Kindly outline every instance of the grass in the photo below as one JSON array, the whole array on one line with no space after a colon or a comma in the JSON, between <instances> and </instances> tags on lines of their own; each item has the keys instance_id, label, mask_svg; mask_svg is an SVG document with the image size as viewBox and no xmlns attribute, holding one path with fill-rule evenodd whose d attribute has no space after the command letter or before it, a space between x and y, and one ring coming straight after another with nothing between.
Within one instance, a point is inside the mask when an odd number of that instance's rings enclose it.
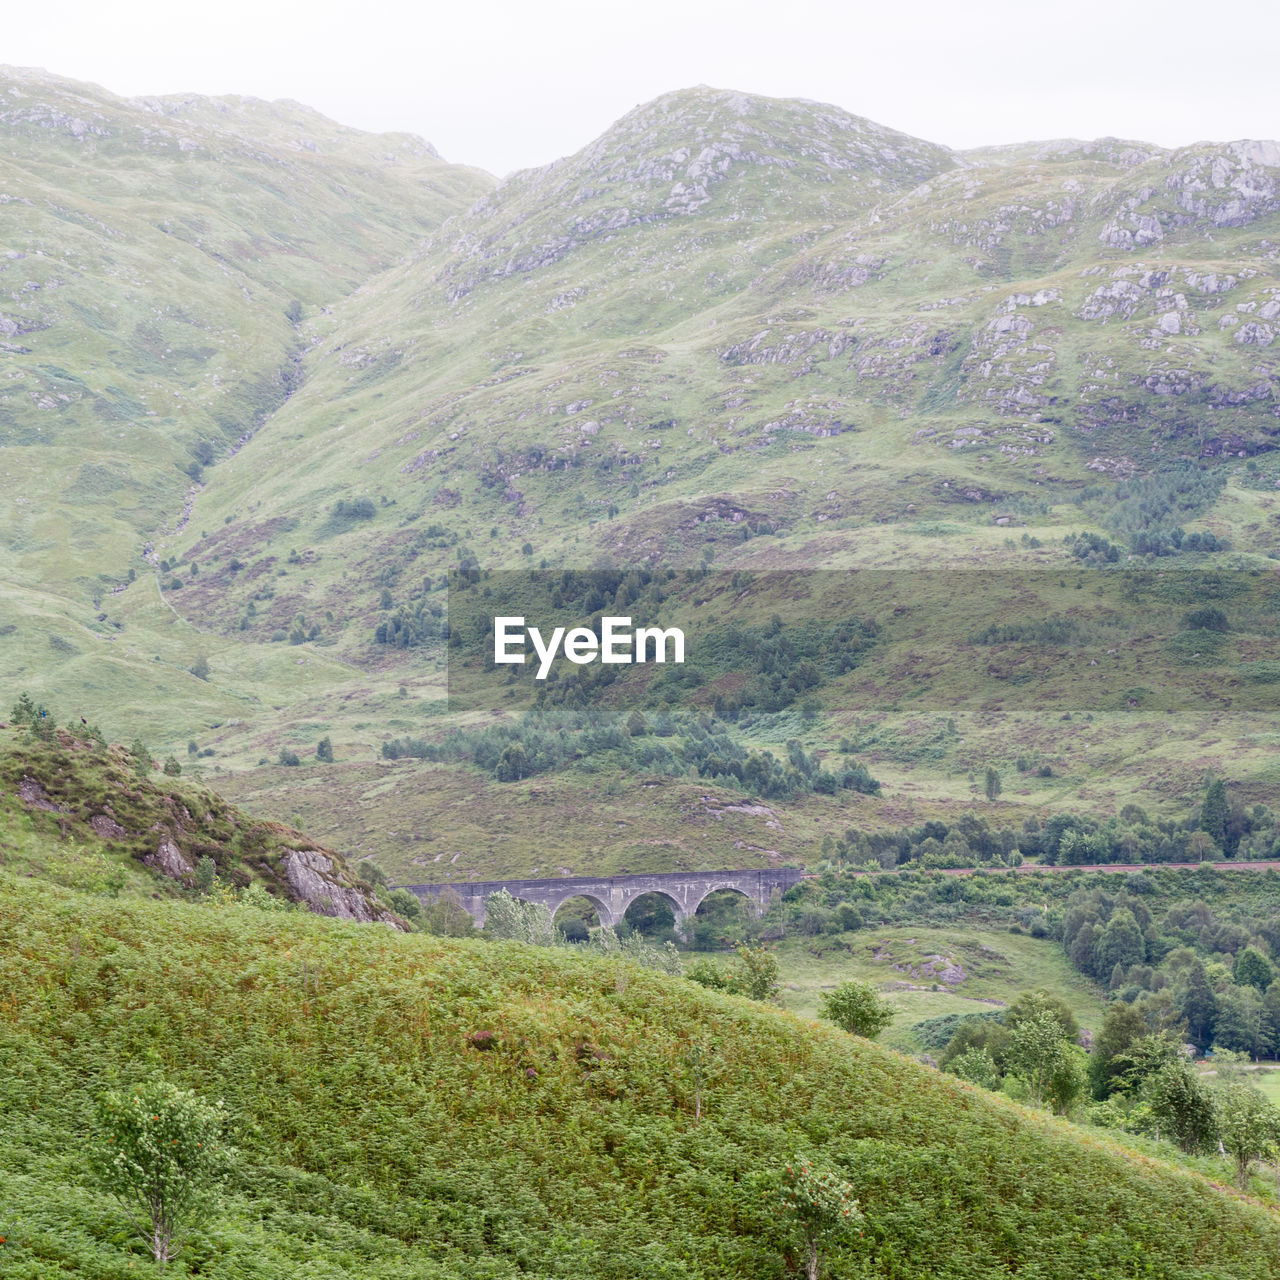
<instances>
[{"instance_id":1,"label":"grass","mask_svg":"<svg viewBox=\"0 0 1280 1280\"><path fill-rule=\"evenodd\" d=\"M853 1274L983 1277L1034 1268L1041 1276L1117 1275L1143 1265L1166 1277L1269 1276L1280 1257L1280 1232L1265 1210L1111 1141L1013 1105L831 1028L610 961L506 944L436 940L300 916L96 895L30 881L0 870L0 1039L8 1067L0 1083L7 1121L0 1139L6 1182L2 1229L6 1279L152 1274L114 1204L87 1177L80 1144L97 1091L157 1074L226 1101L238 1129L241 1165L213 1217L167 1274L219 1277L566 1276L780 1277L795 1257L791 1234L774 1207L776 1173L798 1151L831 1164L854 1183L866 1217L861 1239L831 1264ZM694 1048L703 1051L701 1121L695 1117ZM473 1047L477 1029L495 1033L486 1052Z\"/></svg>"},{"instance_id":2,"label":"grass","mask_svg":"<svg viewBox=\"0 0 1280 1280\"><path fill-rule=\"evenodd\" d=\"M1022 991L1042 989L1067 1002L1081 1026L1096 1030L1101 1024L1104 1002L1070 966L1058 943L995 929L958 923L947 927L868 927L857 932L812 939L789 938L776 946L783 986L783 1006L803 1017L817 1017L821 992L850 979L873 983L900 1011L883 1038L887 1044L915 1053L921 1048L910 1032L914 1023L947 1014L992 1011L1013 1002Z\"/></svg>"},{"instance_id":3,"label":"grass","mask_svg":"<svg viewBox=\"0 0 1280 1280\"><path fill-rule=\"evenodd\" d=\"M22 334L0 420L7 448L0 477L18 497L0 516L0 678L166 754L195 739L219 753L204 769L281 817L303 806L322 834L407 866L405 807L419 836L455 820L458 797L476 796L476 825L458 827L477 868L570 865L583 847L601 867L661 860L631 777L613 804L597 806L598 778L549 781L557 823L466 773L423 772L371 794L391 719L442 732L440 654L374 645L383 589L407 608L467 550L483 565L700 562L730 569L1076 568L1062 536L1105 527L1112 479L1166 456L1269 448L1267 403L1223 397L1255 386L1254 352L1216 322L1270 296L1257 222L1231 228L1171 225L1141 269L1167 273L1198 322L1151 345L1163 295L1143 284L1123 315L1095 315L1098 288L1141 278L1133 254L1099 238L1123 193L1166 192L1173 158L1154 149L1140 167L1100 154L979 153L961 170L944 150L889 134L897 162L864 153L847 132L832 153L809 106L751 99L746 147L803 156L799 169L735 160L701 209L672 217L646 174L713 114L734 137L744 122L711 90L674 95L551 172L523 175L464 213L490 182L402 140L363 136L291 105L190 100L162 118L91 87L20 73L17 88L57 112L88 100L115 133L86 166L83 141L16 125L4 166L34 203L16 206L14 279L56 322ZM1208 769L1229 773L1249 800L1275 787L1275 766L1257 716L1265 688L1172 725L1113 705L1135 683L1168 689L1193 683L1192 658L1134 642L1110 668L1092 649L1057 675L1104 700L1089 728L1061 729L997 703L1011 686L961 645L937 669L964 740L936 758L913 757L909 718L918 683L899 660L919 619L905 618L865 677L825 691L817 746L827 748L872 714L885 748L871 756L893 801L856 819L892 822L888 809L952 812L975 802L968 774L1031 749L1062 756L1052 784L1019 777L1003 801L1040 812L1077 804L1108 811L1135 799L1166 816L1180 813ZM1267 568L1278 500L1240 460L1217 460L1234 477L1213 506L1186 523L1231 538L1237 550L1204 564ZM851 816L806 804L782 826L710 841L716 858L794 856ZM305 775L258 763L314 744L303 724L325 723L341 763L322 798ZM1235 652L1198 671L1204 688L1236 678ZM622 207L654 215L622 228L582 230ZM189 467L204 444L214 450L185 516ZM369 520L333 521L335 502L370 500ZM620 847L605 837L615 808L640 840ZM671 834L669 867L705 848ZM1181 367L1197 386L1165 395L1160 380ZM876 219L851 173L875 174ZM1053 226L1029 211L1070 207L1073 219ZM837 180L816 156L839 153L851 167ZM166 128L196 142L200 162L186 159ZM1223 294L1196 283L1209 273L1235 281ZM300 614L317 639L289 644ZM580 187L568 225L561 183ZM201 652L211 661L207 682L188 673ZM601 178L607 152L630 176ZM422 242L451 213L454 230Z\"/></svg>"}]
</instances>

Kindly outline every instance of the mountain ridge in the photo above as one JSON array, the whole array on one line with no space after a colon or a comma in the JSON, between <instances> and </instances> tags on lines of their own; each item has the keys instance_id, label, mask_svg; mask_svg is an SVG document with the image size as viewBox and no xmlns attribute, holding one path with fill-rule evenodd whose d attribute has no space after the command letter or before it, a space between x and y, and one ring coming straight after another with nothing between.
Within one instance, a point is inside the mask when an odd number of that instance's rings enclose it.
<instances>
[{"instance_id":1,"label":"mountain ridge","mask_svg":"<svg viewBox=\"0 0 1280 1280\"><path fill-rule=\"evenodd\" d=\"M2 171L37 203L5 205L25 257L0 260L12 375L0 409L11 507L0 561L15 632L0 636L0 671L134 722L149 714L168 748L211 736L238 783L294 812L296 776L266 763L328 730L344 748L348 811L371 811L380 843L398 829L379 747L395 735L445 732L438 622L447 572L460 564L767 568L929 566L1075 569L1082 532L1142 563L1154 544L1183 565L1266 569L1279 551L1273 453L1280 438L1280 176L1267 143L1164 149L1124 141L1050 142L958 154L825 105L695 88L644 103L573 155L499 183L402 148L339 128L298 149L293 107L239 108L176 95L177 118L123 107L132 129L166 128L161 165L143 148L117 155L55 127L56 147L32 151L51 131L12 123ZM1126 485L1180 467L1213 474L1167 521L1119 534L1114 513ZM182 112L264 131L271 191L249 182L252 144L225 162L179 150ZM828 751L847 712L834 704L805 740ZM99 147L92 187L77 190L86 146ZM442 796L474 785L466 769L434 782Z\"/></svg>"}]
</instances>

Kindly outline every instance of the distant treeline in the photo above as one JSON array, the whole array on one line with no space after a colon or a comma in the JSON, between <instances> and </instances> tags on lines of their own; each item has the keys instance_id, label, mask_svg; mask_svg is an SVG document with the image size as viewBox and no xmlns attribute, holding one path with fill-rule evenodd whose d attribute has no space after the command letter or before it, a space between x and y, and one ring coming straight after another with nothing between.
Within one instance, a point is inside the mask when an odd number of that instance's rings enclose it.
<instances>
[{"instance_id":1,"label":"distant treeline","mask_svg":"<svg viewBox=\"0 0 1280 1280\"><path fill-rule=\"evenodd\" d=\"M575 766L592 770L642 771L678 776L689 772L761 798L782 800L813 791L829 794L844 789L876 794L880 786L861 765L845 763L832 770L794 739L787 740L785 758L745 746L726 725L703 713L661 709L649 716L637 708L626 714L605 709L548 706L531 708L517 723L474 730L454 729L436 743L406 736L383 743L383 758L415 757L435 761L468 761L504 783Z\"/></svg>"},{"instance_id":2,"label":"distant treeline","mask_svg":"<svg viewBox=\"0 0 1280 1280\"><path fill-rule=\"evenodd\" d=\"M1208 532L1185 533L1181 521L1201 514L1216 501L1226 482L1226 470L1181 462L1150 475L1122 481L1109 493L1100 486L1089 486L1078 496L1082 506L1106 500L1101 522L1114 534L1128 542L1132 555L1167 556L1184 552L1208 552L1230 550L1230 543ZM1090 564L1116 563L1121 549L1095 534L1069 535L1067 541L1078 558Z\"/></svg>"},{"instance_id":3,"label":"distant treeline","mask_svg":"<svg viewBox=\"0 0 1280 1280\"><path fill-rule=\"evenodd\" d=\"M1230 799L1223 780L1211 781L1198 808L1184 819L1152 819L1139 805L1126 805L1116 817L1103 818L1081 813L1059 813L1044 820L1030 815L1018 827L993 827L985 817L968 812L950 824L936 819L914 827L878 832L847 830L842 838L825 837L822 848L824 855L842 865L950 869L1019 864L1030 857L1047 866L1079 866L1140 863L1147 864L1208 861L1230 858L1241 860L1280 860L1280 826L1275 813L1261 803L1248 808Z\"/></svg>"}]
</instances>

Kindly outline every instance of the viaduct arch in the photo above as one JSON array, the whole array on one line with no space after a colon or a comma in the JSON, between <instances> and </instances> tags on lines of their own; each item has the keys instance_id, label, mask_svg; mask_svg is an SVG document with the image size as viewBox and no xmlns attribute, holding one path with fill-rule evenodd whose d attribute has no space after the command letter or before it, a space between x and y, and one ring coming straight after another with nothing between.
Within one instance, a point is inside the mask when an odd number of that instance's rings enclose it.
<instances>
[{"instance_id":1,"label":"viaduct arch","mask_svg":"<svg viewBox=\"0 0 1280 1280\"><path fill-rule=\"evenodd\" d=\"M761 913L767 907L774 892L783 892L802 879L802 871L792 868L746 870L538 879L515 879L462 883L403 886L427 904L446 891L453 891L479 927L485 923L485 899L504 889L515 898L545 906L553 916L569 898L586 897L594 907L602 925L616 925L622 920L628 907L639 897L655 892L669 901L678 922L694 914L703 900L715 890L729 889L747 896Z\"/></svg>"}]
</instances>

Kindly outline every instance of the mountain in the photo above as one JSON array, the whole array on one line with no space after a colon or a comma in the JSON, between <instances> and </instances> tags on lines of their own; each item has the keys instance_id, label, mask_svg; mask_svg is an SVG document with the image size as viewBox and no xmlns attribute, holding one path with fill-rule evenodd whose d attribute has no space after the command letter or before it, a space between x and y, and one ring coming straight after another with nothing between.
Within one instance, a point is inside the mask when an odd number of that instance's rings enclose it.
<instances>
[{"instance_id":1,"label":"mountain","mask_svg":"<svg viewBox=\"0 0 1280 1280\"><path fill-rule=\"evenodd\" d=\"M1182 815L1211 767L1229 762L1247 798L1262 798L1272 774L1255 698L1240 703L1213 748L1196 725L1166 743L1162 724L1118 719L1204 660L1194 637L1176 653L1155 643L1107 678L1103 728L1064 701L1052 717L994 715L1006 672L970 643L993 618L979 600L942 644L952 703L913 717L911 629L881 608L878 683L833 674L811 715L757 722L740 745L784 755L792 738L821 762L846 738L885 789L877 796L819 796L711 822L736 799L699 775L625 768L568 764L513 788L461 750L443 761L383 760L384 745L478 728L445 704L446 574L457 566L650 569L707 564L733 572L922 567L1045 571L1076 573L1088 561L1245 571L1270 567L1277 540L1280 146L1255 140L1166 150L1116 139L1035 143L957 153L822 104L696 88L639 107L574 156L494 183L404 136L347 131L296 105L186 98L131 101L36 73L12 72L0 94L7 211L17 219L4 308L12 388L0 405L10 506L0 569L0 663L6 679L168 752L196 740L228 794L306 823L341 848L379 853L399 875L714 864L811 857L816 843L851 826L898 824L972 805L976 773L1032 760L1059 781L1023 785L1012 820L1072 803L1115 813L1131 798ZM1223 679L1261 678L1267 638L1259 631L1215 651ZM1104 610L1072 622L1081 667L1115 649ZM282 748L309 757L322 735L333 736L335 765L279 766ZM673 703L709 714L718 686Z\"/></svg>"},{"instance_id":2,"label":"mountain","mask_svg":"<svg viewBox=\"0 0 1280 1280\"><path fill-rule=\"evenodd\" d=\"M90 707L149 704L159 692L152 672L106 619L107 604L137 573L150 571L145 549L164 530L182 526L203 466L232 452L285 402L299 379L302 318L337 301L403 256L420 238L492 186L487 174L444 163L427 143L407 135L373 136L339 126L296 104L186 97L128 100L38 71L0 71L0 177L6 229L0 325L7 374L0 412L4 489L0 608L22 620L22 638L8 643L5 674L11 678L48 644L58 659L57 686L83 690Z\"/></svg>"}]
</instances>

